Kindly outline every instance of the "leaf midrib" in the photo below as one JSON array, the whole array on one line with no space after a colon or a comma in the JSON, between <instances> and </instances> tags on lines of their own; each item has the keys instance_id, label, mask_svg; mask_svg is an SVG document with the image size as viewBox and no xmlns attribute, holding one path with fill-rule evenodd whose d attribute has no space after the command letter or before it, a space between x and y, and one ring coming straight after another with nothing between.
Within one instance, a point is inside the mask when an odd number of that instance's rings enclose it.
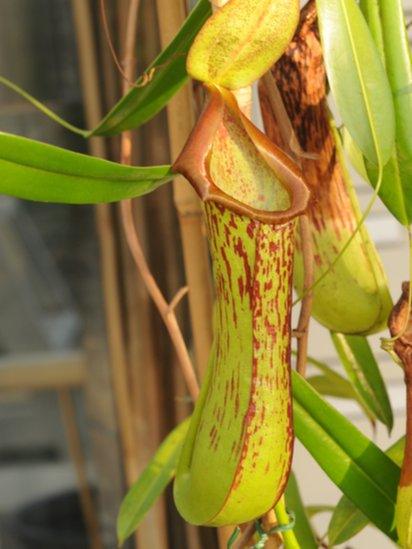
<instances>
[{"instance_id":1,"label":"leaf midrib","mask_svg":"<svg viewBox=\"0 0 412 549\"><path fill-rule=\"evenodd\" d=\"M355 44L351 30L347 8L344 0L339 0L341 7L345 20L347 31L351 46L357 71L360 84L362 91L362 97L364 101L366 109L370 122L371 130L376 156L378 160L378 164L379 170L382 170L382 158L380 154L377 137L375 130L374 119L368 99L368 94L366 93L366 89L365 85L361 76L362 74ZM360 9L356 4L355 9Z\"/></svg>"},{"instance_id":2,"label":"leaf midrib","mask_svg":"<svg viewBox=\"0 0 412 549\"><path fill-rule=\"evenodd\" d=\"M173 173L170 171L159 177L154 176L145 178L137 178L130 175L130 179L123 176L101 176L89 174L76 174L63 171L58 171L44 167L40 167L34 166L28 163L12 161L0 157L0 161L14 166L18 166L40 172L48 173L57 176L62 176L77 179L86 179L105 182L132 183L154 183L169 179L173 178ZM150 167L145 167L144 169L150 170Z\"/></svg>"}]
</instances>

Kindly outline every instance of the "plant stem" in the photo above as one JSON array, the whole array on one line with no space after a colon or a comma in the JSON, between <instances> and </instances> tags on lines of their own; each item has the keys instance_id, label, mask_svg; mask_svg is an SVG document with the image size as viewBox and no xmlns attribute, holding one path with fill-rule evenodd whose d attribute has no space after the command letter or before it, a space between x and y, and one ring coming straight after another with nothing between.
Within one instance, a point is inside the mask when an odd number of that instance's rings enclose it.
<instances>
[{"instance_id":1,"label":"plant stem","mask_svg":"<svg viewBox=\"0 0 412 549\"><path fill-rule=\"evenodd\" d=\"M43 103L38 100L14 83L4 77L0 76L0 84L2 84L16 93L22 97L30 103L48 117L55 122L63 127L76 134L86 137L89 131L75 126L62 118L56 113L50 109Z\"/></svg>"},{"instance_id":2,"label":"plant stem","mask_svg":"<svg viewBox=\"0 0 412 549\"><path fill-rule=\"evenodd\" d=\"M290 518L286 509L285 501L285 497L283 495L275 507L275 511L276 515L279 525L286 525L290 523ZM284 543L284 549L301 549L299 544L293 531L293 529L282 532L282 536Z\"/></svg>"},{"instance_id":3,"label":"plant stem","mask_svg":"<svg viewBox=\"0 0 412 549\"><path fill-rule=\"evenodd\" d=\"M213 292L208 250L203 220L203 214L200 200L191 185L181 176L177 176L173 183L174 200L178 216L181 238L186 282L189 289L188 296L191 328L193 340L195 363L201 380L205 373L212 341L212 314ZM167 109L170 150L171 157L175 158L181 151L195 123L195 113L192 89L191 83L177 93L168 104ZM161 46L165 48L179 30L186 16L186 2L182 0L156 0Z\"/></svg>"},{"instance_id":4,"label":"plant stem","mask_svg":"<svg viewBox=\"0 0 412 549\"><path fill-rule=\"evenodd\" d=\"M188 389L193 400L197 399L199 392L199 388L191 360L173 309L165 299L156 282L149 268L143 252L135 229L132 208L132 204L130 200L122 202L121 206L123 227L125 231L127 241L134 260L148 291L156 306L161 316L168 331L176 352Z\"/></svg>"},{"instance_id":5,"label":"plant stem","mask_svg":"<svg viewBox=\"0 0 412 549\"><path fill-rule=\"evenodd\" d=\"M174 312L174 307L181 297L181 290L171 304L167 303L148 265L135 227L133 215L133 204L131 200L122 201L121 208L122 222L129 248L133 258L147 289L161 316L168 331L176 352L188 389L193 400L197 399L199 392L199 387L191 360ZM135 39L137 32L137 16L140 0L131 0L129 11L125 45L125 49L124 94L129 89L129 83L132 79L134 69L133 54L135 47ZM131 164L132 144L132 132L123 132L121 144L121 157L122 163Z\"/></svg>"},{"instance_id":6,"label":"plant stem","mask_svg":"<svg viewBox=\"0 0 412 549\"><path fill-rule=\"evenodd\" d=\"M302 301L301 306L297 329L297 356L296 369L302 376L306 376L309 330L309 326L311 315L313 299L313 293L309 290L313 284L314 278L314 262L312 240L309 220L307 215L302 215L299 221L299 225L301 241L303 261L304 265L304 281L303 288L307 293Z\"/></svg>"},{"instance_id":7,"label":"plant stem","mask_svg":"<svg viewBox=\"0 0 412 549\"><path fill-rule=\"evenodd\" d=\"M299 220L299 227L304 270L303 294L297 328L294 333L297 339L297 351L296 370L304 377L306 376L309 329L313 300L313 292L311 291L314 281L314 260L312 239L309 220L307 215L302 215ZM301 168L302 158L309 156L302 149L285 106L275 78L270 70L262 79L262 80L274 117L278 126L280 135L287 153L291 156Z\"/></svg>"}]
</instances>

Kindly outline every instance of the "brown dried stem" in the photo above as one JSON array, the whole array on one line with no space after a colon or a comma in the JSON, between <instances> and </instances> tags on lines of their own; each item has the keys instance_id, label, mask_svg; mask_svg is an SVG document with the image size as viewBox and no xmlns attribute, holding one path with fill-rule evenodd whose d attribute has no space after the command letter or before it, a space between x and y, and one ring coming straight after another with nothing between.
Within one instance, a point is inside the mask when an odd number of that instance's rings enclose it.
<instances>
[{"instance_id":1,"label":"brown dried stem","mask_svg":"<svg viewBox=\"0 0 412 549\"><path fill-rule=\"evenodd\" d=\"M174 200L177 211L182 241L182 247L185 273L189 292L188 297L195 361L200 378L204 375L212 342L212 309L213 293L207 244L204 230L202 209L199 198L190 184L181 176L177 176L173 183ZM195 113L192 89L190 83L177 93L168 104L167 111L170 148L171 157L175 159L183 147L195 123ZM157 7L161 46L166 47L179 30L187 14L186 0L156 0Z\"/></svg>"},{"instance_id":2,"label":"brown dried stem","mask_svg":"<svg viewBox=\"0 0 412 549\"><path fill-rule=\"evenodd\" d=\"M193 400L197 399L199 392L199 388L192 363L182 334L180 329L173 309L164 297L155 280L149 268L141 247L135 228L134 223L132 205L131 200L122 201L121 208L123 225L129 247L136 265L150 295L154 302L159 312L168 331L178 357L180 366L187 385L188 389Z\"/></svg>"},{"instance_id":3,"label":"brown dried stem","mask_svg":"<svg viewBox=\"0 0 412 549\"><path fill-rule=\"evenodd\" d=\"M398 302L394 307L390 316L388 324L393 340L393 349L400 361L404 369L406 390L406 407L407 411L406 432L406 444L400 482L401 486L408 486L412 484L412 319L410 315L410 283L405 281L402 285L402 294Z\"/></svg>"},{"instance_id":4,"label":"brown dried stem","mask_svg":"<svg viewBox=\"0 0 412 549\"><path fill-rule=\"evenodd\" d=\"M136 85L133 81L133 54L135 46L137 25L137 17L139 8L140 0L135 1L131 1L128 14L126 34L125 51L129 52L132 57L125 57L125 69L121 64L116 53L112 39L108 22L106 9L105 0L100 0L100 7L101 19L105 37L113 60L119 72L129 87L133 87Z\"/></svg>"},{"instance_id":5,"label":"brown dried stem","mask_svg":"<svg viewBox=\"0 0 412 549\"><path fill-rule=\"evenodd\" d=\"M297 357L296 366L297 370L302 376L306 376L309 332L309 327L313 301L313 293L309 290L312 286L314 282L314 261L312 239L310 232L310 225L307 215L301 215L299 222L299 227L301 240L303 261L304 265L304 281L303 286L304 296L302 300L296 333L297 339Z\"/></svg>"},{"instance_id":6,"label":"brown dried stem","mask_svg":"<svg viewBox=\"0 0 412 549\"><path fill-rule=\"evenodd\" d=\"M302 215L299 220L299 228L301 240L302 252L304 267L304 274L303 295L297 329L293 331L297 341L297 352L296 369L302 376L306 376L309 328L313 299L313 294L311 288L314 282L314 264L312 240L309 221L307 215ZM280 135L286 150L299 166L301 166L301 159L308 155L302 150L284 104L275 79L270 70L262 79L263 84L274 116L278 125Z\"/></svg>"},{"instance_id":7,"label":"brown dried stem","mask_svg":"<svg viewBox=\"0 0 412 549\"><path fill-rule=\"evenodd\" d=\"M199 387L191 360L174 312L174 307L184 294L180 291L171 304L167 302L149 268L135 227L133 215L133 204L131 200L126 200L121 203L122 222L127 242L134 261L146 287L159 312L168 331L176 352L182 372L191 396L195 401L199 393ZM137 16L139 5L139 0L131 0L128 17L125 44L125 74L124 93L129 88L128 82L133 78L135 41L137 32ZM131 163L133 136L132 132L123 132L121 144L121 162L127 164Z\"/></svg>"}]
</instances>

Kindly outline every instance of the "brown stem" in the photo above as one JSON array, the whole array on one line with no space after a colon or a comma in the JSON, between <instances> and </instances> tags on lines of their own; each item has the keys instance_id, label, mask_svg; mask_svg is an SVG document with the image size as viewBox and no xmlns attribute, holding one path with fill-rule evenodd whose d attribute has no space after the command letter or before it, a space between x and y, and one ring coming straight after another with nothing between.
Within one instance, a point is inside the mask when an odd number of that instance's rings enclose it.
<instances>
[{"instance_id":1,"label":"brown stem","mask_svg":"<svg viewBox=\"0 0 412 549\"><path fill-rule=\"evenodd\" d=\"M293 331L297 341L297 354L296 369L302 376L306 376L309 327L313 301L313 292L310 290L314 283L314 260L312 239L309 220L307 215L302 215L299 220L299 227L304 267L304 272L303 295L297 329ZM277 122L280 135L287 153L291 156L301 168L302 158L311 156L304 152L301 147L298 139L278 88L276 80L273 76L270 70L262 79L273 115Z\"/></svg>"},{"instance_id":2,"label":"brown stem","mask_svg":"<svg viewBox=\"0 0 412 549\"><path fill-rule=\"evenodd\" d=\"M407 486L412 485L412 319L409 313L409 299L410 283L405 281L402 285L402 294L399 300L392 310L388 323L391 334L394 337L399 336L393 342L393 349L403 365L405 375L406 395L406 411L407 415L406 422L406 444L400 482L400 486Z\"/></svg>"},{"instance_id":3,"label":"brown stem","mask_svg":"<svg viewBox=\"0 0 412 549\"><path fill-rule=\"evenodd\" d=\"M137 268L140 273L150 295L159 311L168 331L177 354L184 378L191 396L195 401L199 393L199 388L190 357L175 315L172 306L166 301L149 268L135 227L133 215L133 204L131 200L121 202L121 212L124 231L129 248ZM125 43L125 53L124 57L126 64L124 88L125 93L128 88L128 82L133 78L134 66L134 54L137 30L137 16L139 5L139 0L131 0L129 9ZM127 164L131 164L133 144L133 132L123 132L121 143L121 162Z\"/></svg>"},{"instance_id":4,"label":"brown stem","mask_svg":"<svg viewBox=\"0 0 412 549\"><path fill-rule=\"evenodd\" d=\"M203 216L200 201L196 193L189 183L181 176L177 176L173 183L174 200L178 216L180 229L186 282L189 287L189 308L195 360L197 369L201 379L205 373L212 341L212 308L213 294L208 251L203 222ZM182 149L195 123L195 111L191 84L186 86L176 94L168 104L167 111L170 149L171 158L175 159ZM165 48L179 30L186 16L186 2L182 0L156 0L161 46Z\"/></svg>"},{"instance_id":5,"label":"brown stem","mask_svg":"<svg viewBox=\"0 0 412 549\"><path fill-rule=\"evenodd\" d=\"M105 311L113 388L120 436L123 452L125 474L128 486L133 483L137 475L136 450L137 446L131 410L132 410L127 383L127 365L124 346L122 342L122 327L117 282L117 275L115 253L110 205L102 204L96 207L96 222L100 246L102 279L105 298ZM83 0L72 0L72 6L76 32L79 57L82 90L88 127L95 127L101 119L103 114L102 101L102 93L98 71L98 65L90 3ZM90 151L94 156L103 157L107 156L106 142L99 138L92 138L89 142Z\"/></svg>"},{"instance_id":6,"label":"brown stem","mask_svg":"<svg viewBox=\"0 0 412 549\"><path fill-rule=\"evenodd\" d=\"M174 311L174 310L183 298L187 294L189 290L188 286L183 286L185 287L180 288L171 301L170 300L169 309L170 311Z\"/></svg>"},{"instance_id":7,"label":"brown stem","mask_svg":"<svg viewBox=\"0 0 412 549\"><path fill-rule=\"evenodd\" d=\"M113 43L107 18L105 0L100 0L100 9L102 24L106 41L110 51L113 61L128 87L134 87L135 85L133 81L133 64L129 61L133 61L133 57L126 57L125 60L126 68L124 69L117 56ZM131 1L127 23L125 50L129 52L132 56L134 51L137 22L137 15L139 8L139 0L135 1ZM134 29L134 33L128 32Z\"/></svg>"},{"instance_id":8,"label":"brown stem","mask_svg":"<svg viewBox=\"0 0 412 549\"><path fill-rule=\"evenodd\" d=\"M301 164L300 159L304 154L297 138L291 121L289 117L277 84L276 80L273 76L270 69L262 78L261 81L265 87L265 90L274 116L278 125L280 134L286 150L299 165Z\"/></svg>"},{"instance_id":9,"label":"brown stem","mask_svg":"<svg viewBox=\"0 0 412 549\"><path fill-rule=\"evenodd\" d=\"M132 202L129 200L122 202L121 206L123 226L128 244L134 260L147 289L157 308L168 331L176 352L183 375L187 384L188 389L193 400L197 399L199 392L199 388L190 357L175 315L159 288L149 268L145 258L135 229L133 215Z\"/></svg>"},{"instance_id":10,"label":"brown stem","mask_svg":"<svg viewBox=\"0 0 412 549\"><path fill-rule=\"evenodd\" d=\"M246 525L241 526L241 533L238 538L233 545L231 549L244 549L249 546L252 537L255 531L255 527L254 522L250 522L245 524Z\"/></svg>"},{"instance_id":11,"label":"brown stem","mask_svg":"<svg viewBox=\"0 0 412 549\"><path fill-rule=\"evenodd\" d=\"M296 366L297 370L302 376L306 376L309 329L313 299L313 294L310 290L314 281L314 261L312 241L310 230L310 224L307 215L301 215L299 223L302 251L304 266L304 280L303 287L304 297L302 300L297 329L297 361Z\"/></svg>"}]
</instances>

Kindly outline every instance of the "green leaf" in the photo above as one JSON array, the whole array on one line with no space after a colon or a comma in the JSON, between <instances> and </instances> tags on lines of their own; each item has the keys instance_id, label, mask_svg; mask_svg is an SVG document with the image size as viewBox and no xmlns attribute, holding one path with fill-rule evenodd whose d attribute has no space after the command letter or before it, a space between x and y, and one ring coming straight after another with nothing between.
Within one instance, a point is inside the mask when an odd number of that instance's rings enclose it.
<instances>
[{"instance_id":1,"label":"green leaf","mask_svg":"<svg viewBox=\"0 0 412 549\"><path fill-rule=\"evenodd\" d=\"M132 167L123 165L56 147L21 137L0 132L0 193L24 199L47 202L78 204L91 204L117 201L149 193L173 177L170 166Z\"/></svg>"},{"instance_id":2,"label":"green leaf","mask_svg":"<svg viewBox=\"0 0 412 549\"><path fill-rule=\"evenodd\" d=\"M327 365L311 357L308 357L308 362L323 372L323 376L314 376L307 378L307 380L315 390L324 395L331 396L337 398L341 398L354 400L359 406L366 416L371 422L374 425L375 416L370 411L349 381Z\"/></svg>"},{"instance_id":3,"label":"green leaf","mask_svg":"<svg viewBox=\"0 0 412 549\"><path fill-rule=\"evenodd\" d=\"M174 429L165 439L148 465L144 470L137 481L131 488L122 503L117 522L117 534L120 545L136 530L143 519L156 500L162 493L174 476L183 441L186 435L189 426L190 418L188 418Z\"/></svg>"},{"instance_id":4,"label":"green leaf","mask_svg":"<svg viewBox=\"0 0 412 549\"><path fill-rule=\"evenodd\" d=\"M295 476L292 472L289 478L285 494L287 509L295 514L296 521L294 529L294 533L301 548L310 549L317 549L318 545L304 506L301 497L297 481Z\"/></svg>"},{"instance_id":5,"label":"green leaf","mask_svg":"<svg viewBox=\"0 0 412 549\"><path fill-rule=\"evenodd\" d=\"M338 375L335 376L317 375L308 377L307 380L316 391L326 396L338 398L358 400L357 396L350 383L346 379Z\"/></svg>"},{"instance_id":6,"label":"green leaf","mask_svg":"<svg viewBox=\"0 0 412 549\"><path fill-rule=\"evenodd\" d=\"M365 20L355 0L317 0L318 14L326 68L332 92L343 121L349 132L365 156L375 165L384 166L393 152L395 133L395 120L393 103L389 83L378 51L375 45Z\"/></svg>"},{"instance_id":7,"label":"green leaf","mask_svg":"<svg viewBox=\"0 0 412 549\"><path fill-rule=\"evenodd\" d=\"M380 185L379 195L382 201L394 217L403 225L408 226L412 220L412 202L408 198L412 192L409 188L412 180L412 173L401 172L399 167L398 156L395 148L391 157L383 169L381 187ZM342 132L344 148L347 155L352 165L361 177L375 188L379 179L379 168L374 166L363 157L362 153L346 129L345 127ZM407 163L403 163L403 170L407 170Z\"/></svg>"},{"instance_id":8,"label":"green leaf","mask_svg":"<svg viewBox=\"0 0 412 549\"><path fill-rule=\"evenodd\" d=\"M333 513L328 529L328 537L330 545L340 544L346 542L357 534L369 524L368 518L344 495L338 503ZM386 455L400 467L403 460L405 445L405 438L403 437L386 451Z\"/></svg>"},{"instance_id":9,"label":"green leaf","mask_svg":"<svg viewBox=\"0 0 412 549\"><path fill-rule=\"evenodd\" d=\"M408 120L412 119L412 74L409 45L407 40L401 2L397 0L392 2L372 0L361 0L360 5L367 21L373 37L387 70L392 91L395 109L396 121L396 132L395 139L396 143L389 161L384 168L379 196L389 210L401 224L408 226L412 221L412 137L410 133ZM379 170L366 160L367 177L375 188L379 178Z\"/></svg>"},{"instance_id":10,"label":"green leaf","mask_svg":"<svg viewBox=\"0 0 412 549\"><path fill-rule=\"evenodd\" d=\"M306 506L306 512L309 518L311 518L317 515L318 514L326 513L330 513L334 511L335 507L331 505L310 505Z\"/></svg>"},{"instance_id":11,"label":"green leaf","mask_svg":"<svg viewBox=\"0 0 412 549\"><path fill-rule=\"evenodd\" d=\"M412 221L412 162L405 161L401 162L395 148L390 159L383 169L381 186L379 192L379 196L387 208L402 225L408 226ZM365 164L367 172L367 179L375 189L379 178L379 170L366 160Z\"/></svg>"},{"instance_id":12,"label":"green leaf","mask_svg":"<svg viewBox=\"0 0 412 549\"><path fill-rule=\"evenodd\" d=\"M355 536L369 524L368 518L361 512L357 508L348 498L342 497L332 516L328 530L328 539L330 546L341 544Z\"/></svg>"},{"instance_id":13,"label":"green leaf","mask_svg":"<svg viewBox=\"0 0 412 549\"><path fill-rule=\"evenodd\" d=\"M154 61L145 72L148 82L141 79L136 83L139 87L132 88L111 110L99 124L89 135L114 135L126 130L136 128L146 122L158 113L181 87L187 82L186 61L187 54L194 39L200 29L211 14L211 8L209 0L199 0L173 41Z\"/></svg>"},{"instance_id":14,"label":"green leaf","mask_svg":"<svg viewBox=\"0 0 412 549\"><path fill-rule=\"evenodd\" d=\"M412 85L412 73L411 52L408 39L401 0L379 0L382 27L383 41L386 63L386 67L394 99L396 122L396 140L400 158L407 159L412 163L412 134L411 130L412 112L412 90L402 93Z\"/></svg>"},{"instance_id":15,"label":"green leaf","mask_svg":"<svg viewBox=\"0 0 412 549\"><path fill-rule=\"evenodd\" d=\"M297 373L293 371L293 384L295 431L298 438L329 477L350 500L354 502L379 529L392 539L396 539L396 533L394 529L394 517L397 487L399 480L400 470L377 446L364 435L349 421L328 403Z\"/></svg>"},{"instance_id":16,"label":"green leaf","mask_svg":"<svg viewBox=\"0 0 412 549\"><path fill-rule=\"evenodd\" d=\"M354 389L365 407L369 410L373 417L377 418L391 430L393 426L393 414L387 390L374 355L366 338L361 336L351 336L335 333L331 333L333 343L343 366Z\"/></svg>"},{"instance_id":17,"label":"green leaf","mask_svg":"<svg viewBox=\"0 0 412 549\"><path fill-rule=\"evenodd\" d=\"M13 82L2 76L0 76L0 83L16 93L22 97L40 111L55 122L60 125L64 127L70 131L79 135L86 137L88 133L87 130L85 130L73 125L62 118L60 116L19 86Z\"/></svg>"}]
</instances>

